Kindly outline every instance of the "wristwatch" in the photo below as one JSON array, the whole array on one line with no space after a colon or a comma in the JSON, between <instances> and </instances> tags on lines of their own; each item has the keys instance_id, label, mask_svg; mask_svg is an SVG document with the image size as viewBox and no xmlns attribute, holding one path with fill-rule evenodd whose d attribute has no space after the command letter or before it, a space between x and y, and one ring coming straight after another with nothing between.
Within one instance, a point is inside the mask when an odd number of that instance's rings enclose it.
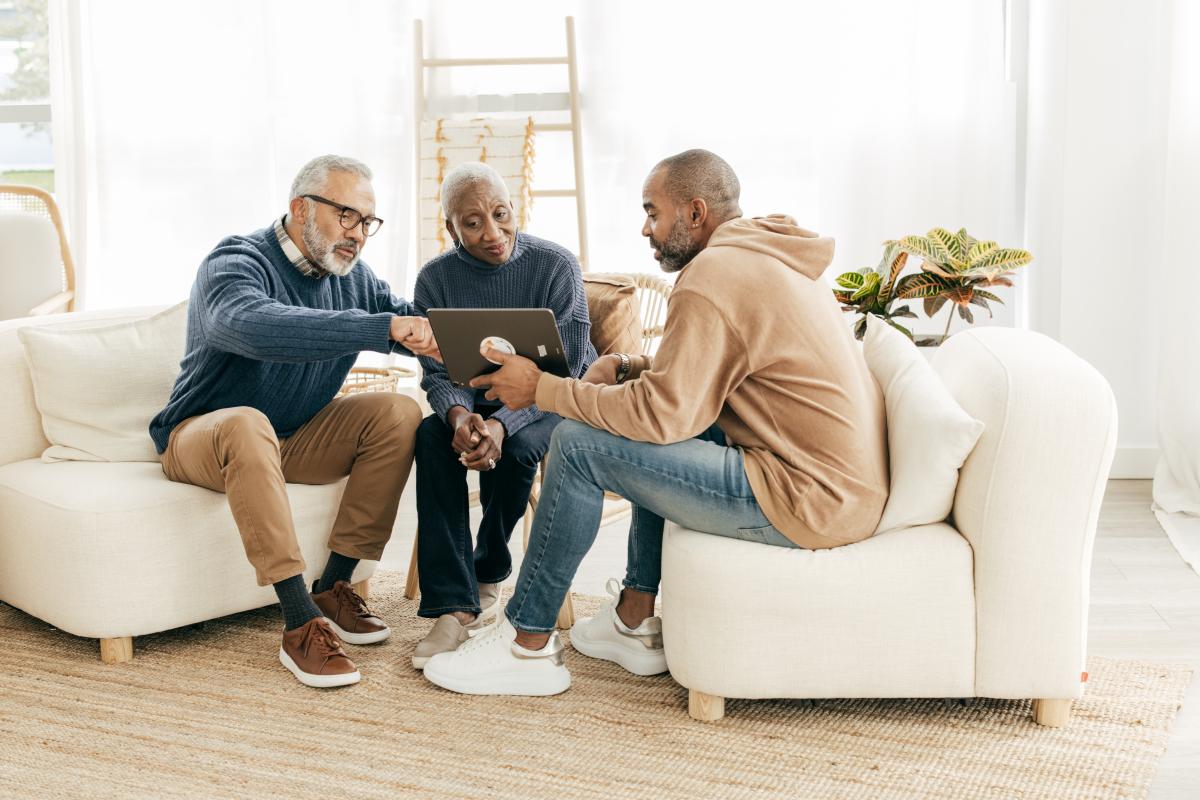
<instances>
[{"instance_id":1,"label":"wristwatch","mask_svg":"<svg viewBox=\"0 0 1200 800\"><path fill-rule=\"evenodd\" d=\"M621 384L627 379L631 370L631 360L628 354L622 353L616 353L620 361L616 373L616 383Z\"/></svg>"}]
</instances>

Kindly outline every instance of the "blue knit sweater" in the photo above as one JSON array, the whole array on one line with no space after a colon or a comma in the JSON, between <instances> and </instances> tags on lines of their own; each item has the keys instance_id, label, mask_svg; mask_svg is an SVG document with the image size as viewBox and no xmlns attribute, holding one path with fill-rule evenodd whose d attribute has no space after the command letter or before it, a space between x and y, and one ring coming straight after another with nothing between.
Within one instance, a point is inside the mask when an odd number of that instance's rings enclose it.
<instances>
[{"instance_id":1,"label":"blue knit sweater","mask_svg":"<svg viewBox=\"0 0 1200 800\"><path fill-rule=\"evenodd\" d=\"M190 294L185 354L167 406L152 420L149 430L158 451L163 452L173 429L185 419L227 407L250 406L264 413L280 437L290 436L332 400L361 351L410 352L394 346L388 335L393 315L414 315L413 305L392 295L388 286L361 261L347 276L307 277L292 265L279 246L272 226L247 235L229 237L220 242L200 266Z\"/></svg>"},{"instance_id":2,"label":"blue knit sweater","mask_svg":"<svg viewBox=\"0 0 1200 800\"><path fill-rule=\"evenodd\" d=\"M518 232L512 254L505 263L495 266L474 258L460 246L429 261L418 274L413 297L418 312L423 315L431 308L547 308L553 311L572 376L580 377L597 357L590 340L590 323L580 267L574 255L560 245ZM471 411L495 411L491 416L503 424L509 437L544 415L536 406L514 411L484 399L484 391L455 387L441 363L429 358L420 358L424 376L421 384L433 411L444 420L451 407L460 405Z\"/></svg>"}]
</instances>

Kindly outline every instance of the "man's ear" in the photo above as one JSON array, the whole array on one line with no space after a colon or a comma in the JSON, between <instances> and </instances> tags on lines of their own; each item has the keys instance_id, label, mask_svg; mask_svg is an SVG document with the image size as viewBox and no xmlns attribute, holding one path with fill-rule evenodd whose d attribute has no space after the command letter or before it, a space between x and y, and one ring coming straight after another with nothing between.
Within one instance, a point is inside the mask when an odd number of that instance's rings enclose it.
<instances>
[{"instance_id":1,"label":"man's ear","mask_svg":"<svg viewBox=\"0 0 1200 800\"><path fill-rule=\"evenodd\" d=\"M303 224L306 220L308 205L304 198L300 197L296 197L291 200L289 204L289 214L290 218L298 223Z\"/></svg>"},{"instance_id":2,"label":"man's ear","mask_svg":"<svg viewBox=\"0 0 1200 800\"><path fill-rule=\"evenodd\" d=\"M701 198L693 198L690 203L689 210L689 226L695 228L703 227L708 215L708 210L706 201Z\"/></svg>"},{"instance_id":3,"label":"man's ear","mask_svg":"<svg viewBox=\"0 0 1200 800\"><path fill-rule=\"evenodd\" d=\"M445 223L446 228L453 240L457 245L459 242L459 238L457 234L454 225L448 218Z\"/></svg>"}]
</instances>

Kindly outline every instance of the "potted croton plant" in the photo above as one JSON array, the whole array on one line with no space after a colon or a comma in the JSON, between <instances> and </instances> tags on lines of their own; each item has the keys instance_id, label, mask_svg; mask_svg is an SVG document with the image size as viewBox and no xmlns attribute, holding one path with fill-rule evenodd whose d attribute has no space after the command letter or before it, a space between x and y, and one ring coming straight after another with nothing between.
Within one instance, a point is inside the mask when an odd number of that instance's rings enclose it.
<instances>
[{"instance_id":1,"label":"potted croton plant","mask_svg":"<svg viewBox=\"0 0 1200 800\"><path fill-rule=\"evenodd\" d=\"M993 313L989 303L1003 303L1003 299L987 289L998 286L1012 287L1011 272L1031 262L1034 257L1025 249L1001 248L996 242L977 240L962 229L955 233L935 227L924 236L909 236L885 242L883 254L878 266L844 273L837 278L834 292L844 311L862 314L854 326L855 337L861 339L865 333L868 315L877 316L912 339L913 332L895 320L918 317L904 300L922 300L922 311L931 318L948 302L954 303L943 336L916 340L918 345L938 345L947 338L955 313L969 324L974 323L973 305ZM919 271L904 274L910 255L921 259Z\"/></svg>"}]
</instances>

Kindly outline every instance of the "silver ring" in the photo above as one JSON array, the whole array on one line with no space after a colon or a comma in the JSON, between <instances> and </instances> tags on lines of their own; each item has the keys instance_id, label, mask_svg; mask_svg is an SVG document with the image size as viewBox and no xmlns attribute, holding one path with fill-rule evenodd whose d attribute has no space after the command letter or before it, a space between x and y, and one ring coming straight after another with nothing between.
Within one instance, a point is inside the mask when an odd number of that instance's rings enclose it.
<instances>
[{"instance_id":1,"label":"silver ring","mask_svg":"<svg viewBox=\"0 0 1200 800\"><path fill-rule=\"evenodd\" d=\"M495 459L489 458L488 462L489 464L489 469L493 469L496 467L496 463Z\"/></svg>"}]
</instances>

